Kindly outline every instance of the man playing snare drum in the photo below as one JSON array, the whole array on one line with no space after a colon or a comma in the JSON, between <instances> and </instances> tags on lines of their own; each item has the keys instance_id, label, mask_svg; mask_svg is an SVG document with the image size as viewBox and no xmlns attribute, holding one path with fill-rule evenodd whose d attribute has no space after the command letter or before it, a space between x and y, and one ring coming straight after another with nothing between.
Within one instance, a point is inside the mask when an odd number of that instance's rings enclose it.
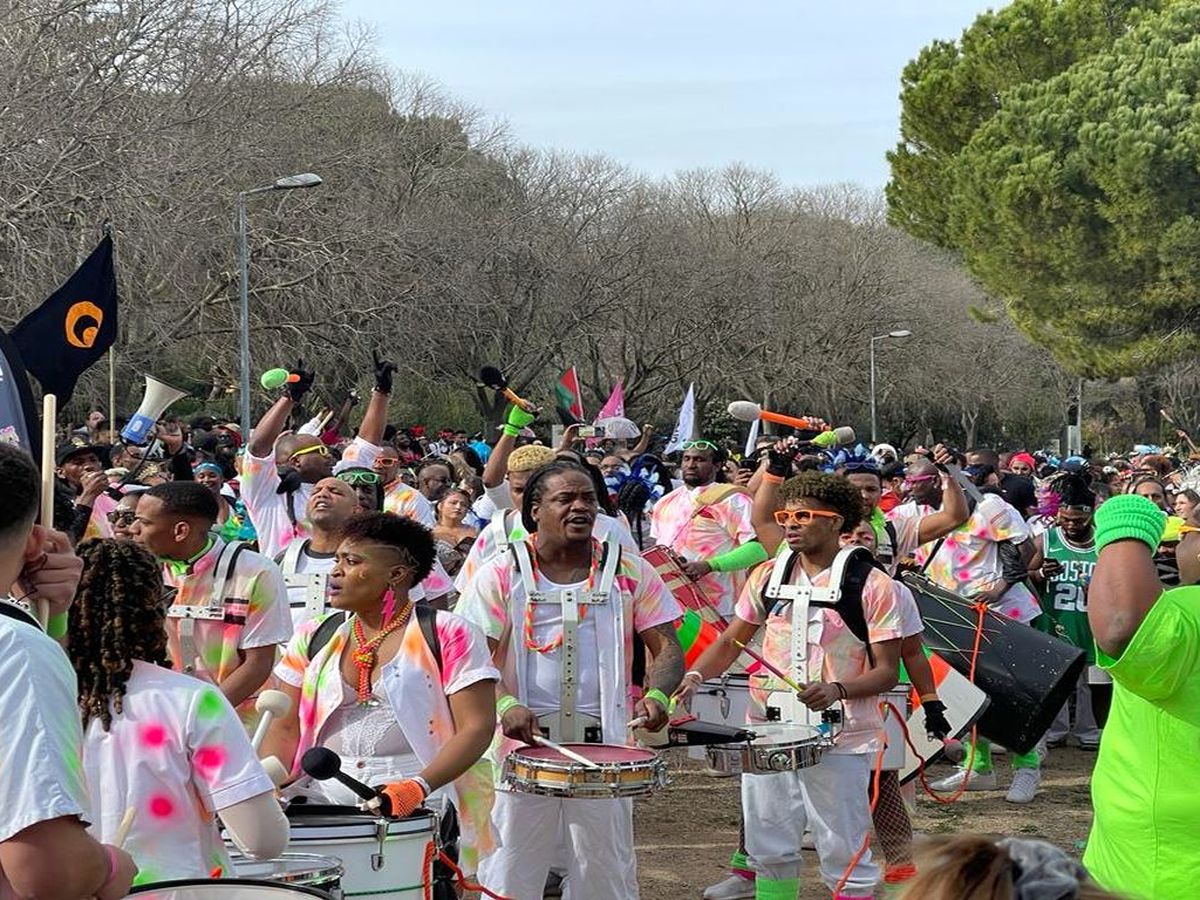
<instances>
[{"instance_id":1,"label":"man playing snare drum","mask_svg":"<svg viewBox=\"0 0 1200 900\"><path fill-rule=\"evenodd\" d=\"M471 579L455 611L484 629L503 677L496 702L503 733L502 757L547 731L552 741L627 744L630 718L643 718L652 731L666 725L668 698L683 673L683 655L672 624L683 612L652 567L635 553L623 551L615 540L597 541L592 536L598 507L594 482L577 463L559 460L532 473L522 499L522 518L531 538L513 544L510 551L485 563ZM555 798L510 790L498 790L493 812L502 847L480 864L479 881L492 892L515 898L540 897L550 865L557 860L556 848L565 843L568 869L563 895L569 900L625 900L638 897L630 799ZM647 672L644 698L629 709L633 633L641 637L653 659Z\"/></svg>"},{"instance_id":2,"label":"man playing snare drum","mask_svg":"<svg viewBox=\"0 0 1200 900\"><path fill-rule=\"evenodd\" d=\"M742 798L747 850L755 862L758 900L795 900L798 894L802 835L807 826L815 838L822 880L832 891L847 877L838 898L872 897L879 873L868 849L850 868L871 827L868 787L882 725L877 694L896 685L902 632L892 582L883 572L872 568L861 588L861 602L854 604L843 583L836 607L816 605L833 598L826 592L842 535L852 532L863 516L860 493L843 477L808 471L782 484L779 495L786 508L776 513L790 550L754 570L740 596L733 621L686 675L676 696L686 700L703 680L721 675L741 653L736 641L747 645L764 623L763 656L803 690L797 695L773 674L752 676L750 723L766 723L770 706L780 707L781 722L818 726L824 710L841 706L841 729L817 765L792 771L742 776ZM808 638L793 645L793 622L800 616ZM790 579L774 578L778 566L781 575L791 568Z\"/></svg>"}]
</instances>

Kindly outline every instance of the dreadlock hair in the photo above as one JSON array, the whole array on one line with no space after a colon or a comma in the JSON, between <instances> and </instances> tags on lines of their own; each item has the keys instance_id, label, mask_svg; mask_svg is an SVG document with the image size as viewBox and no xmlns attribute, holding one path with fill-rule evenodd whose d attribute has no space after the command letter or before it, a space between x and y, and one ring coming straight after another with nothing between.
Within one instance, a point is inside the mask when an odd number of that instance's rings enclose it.
<instances>
[{"instance_id":1,"label":"dreadlock hair","mask_svg":"<svg viewBox=\"0 0 1200 900\"><path fill-rule=\"evenodd\" d=\"M779 500L783 505L803 499L810 499L830 507L844 519L840 531L844 534L850 534L863 518L861 493L843 476L814 471L805 471L783 483L779 490Z\"/></svg>"},{"instance_id":2,"label":"dreadlock hair","mask_svg":"<svg viewBox=\"0 0 1200 900\"><path fill-rule=\"evenodd\" d=\"M114 712L122 712L127 683L136 660L169 668L160 565L150 553L131 541L92 538L75 548L84 565L68 626L69 654L77 676L83 726L85 730L93 718L99 718L105 731L110 729Z\"/></svg>"},{"instance_id":3,"label":"dreadlock hair","mask_svg":"<svg viewBox=\"0 0 1200 900\"><path fill-rule=\"evenodd\" d=\"M567 473L574 473L582 475L595 483L589 470L573 460L564 458L555 460L537 469L528 479L522 498L521 516L523 525L528 533L533 534L537 532L537 524L532 515L532 507L540 501L545 489L546 483L551 476ZM607 486L603 486L603 494L607 496ZM601 494L597 493L597 503Z\"/></svg>"},{"instance_id":4,"label":"dreadlock hair","mask_svg":"<svg viewBox=\"0 0 1200 900\"><path fill-rule=\"evenodd\" d=\"M414 585L425 579L431 570L436 556L436 549L431 530L409 518L385 512L369 512L350 517L342 533L342 540L381 544L391 547L399 551L403 564L412 568Z\"/></svg>"}]
</instances>

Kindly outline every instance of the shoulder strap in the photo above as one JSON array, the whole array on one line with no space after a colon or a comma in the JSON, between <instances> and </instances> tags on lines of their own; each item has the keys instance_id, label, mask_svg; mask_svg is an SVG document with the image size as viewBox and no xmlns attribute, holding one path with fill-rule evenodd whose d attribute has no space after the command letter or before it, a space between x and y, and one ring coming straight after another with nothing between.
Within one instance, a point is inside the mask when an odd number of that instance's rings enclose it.
<instances>
[{"instance_id":1,"label":"shoulder strap","mask_svg":"<svg viewBox=\"0 0 1200 900\"><path fill-rule=\"evenodd\" d=\"M870 648L869 632L866 621L862 598L866 583L873 569L883 570L864 548L846 548L861 551L848 554L845 560L840 585L840 595L835 608L851 632L867 647L868 659L873 666L874 661Z\"/></svg>"},{"instance_id":2,"label":"shoulder strap","mask_svg":"<svg viewBox=\"0 0 1200 900\"><path fill-rule=\"evenodd\" d=\"M731 495L740 493L750 496L748 491L737 485L726 483L715 483L707 486L696 496L696 508L692 515L697 516L706 507L720 503Z\"/></svg>"},{"instance_id":3,"label":"shoulder strap","mask_svg":"<svg viewBox=\"0 0 1200 900\"><path fill-rule=\"evenodd\" d=\"M216 593L213 600L218 600L223 603L228 599L228 590L230 581L234 574L238 558L245 549L245 543L238 541L226 543L222 549L216 564L213 582Z\"/></svg>"},{"instance_id":4,"label":"shoulder strap","mask_svg":"<svg viewBox=\"0 0 1200 900\"><path fill-rule=\"evenodd\" d=\"M300 557L307 545L309 540L295 537L288 544L281 555L279 562L280 568L285 576L296 574Z\"/></svg>"},{"instance_id":5,"label":"shoulder strap","mask_svg":"<svg viewBox=\"0 0 1200 900\"><path fill-rule=\"evenodd\" d=\"M307 658L311 662L331 639L339 627L345 622L347 614L345 611L338 611L331 614L321 622L310 640L307 652Z\"/></svg>"},{"instance_id":6,"label":"shoulder strap","mask_svg":"<svg viewBox=\"0 0 1200 900\"><path fill-rule=\"evenodd\" d=\"M417 603L415 609L417 620L423 636L433 655L439 674L441 674L443 664L441 647L436 625L437 610L426 603Z\"/></svg>"}]
</instances>

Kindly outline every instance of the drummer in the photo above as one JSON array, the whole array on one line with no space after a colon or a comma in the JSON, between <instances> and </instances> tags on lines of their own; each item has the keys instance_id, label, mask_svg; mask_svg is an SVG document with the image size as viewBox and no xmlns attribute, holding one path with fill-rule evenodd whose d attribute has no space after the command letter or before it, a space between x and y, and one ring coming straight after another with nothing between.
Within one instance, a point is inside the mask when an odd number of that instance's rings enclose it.
<instances>
[{"instance_id":1,"label":"drummer","mask_svg":"<svg viewBox=\"0 0 1200 900\"><path fill-rule=\"evenodd\" d=\"M880 873L865 845L871 822L868 795L871 768L883 726L877 695L897 684L902 630L892 581L882 572L872 569L862 590L861 604L867 643L853 633L836 610L819 610L819 637L807 641L808 672L797 672L792 665L792 602L782 601L769 608L763 594L776 565L781 556L755 569L741 594L732 623L685 676L677 696L687 700L703 680L721 675L741 653L735 641L748 645L764 623L763 655L804 688L798 699L806 709L818 712L842 704L843 727L817 765L791 772L743 775L742 798L747 850L757 870L756 895L761 900L792 900L798 895L802 836L806 828L812 831L820 861L821 880L833 891L845 876L842 898L872 897ZM786 507L778 513L789 550L798 556L791 583L801 587L829 587L830 568L840 548L841 536L852 533L863 517L860 494L844 477L809 471L784 482L779 494ZM771 677L751 681L750 723L766 723L768 695L787 686Z\"/></svg>"},{"instance_id":2,"label":"drummer","mask_svg":"<svg viewBox=\"0 0 1200 900\"><path fill-rule=\"evenodd\" d=\"M494 558L477 571L457 609L484 629L504 676L496 703L506 741L501 748L504 755L548 729L551 739L575 743L588 741L622 745L628 743L630 717L645 718L647 729L656 730L667 724L668 694L676 687L683 670L683 655L672 624L683 612L654 569L636 553L623 550L612 537L600 543L594 536L598 505L596 487L588 472L577 464L560 459L531 474L522 497L522 522L530 537L514 545L514 552ZM501 847L480 869L480 882L490 890L509 897L540 897L556 848L565 843L568 875L563 896L570 900L627 900L638 896L631 799L558 798L499 790L493 817L500 833ZM629 710L633 634L639 634L654 658L647 672L644 697ZM577 618L564 614L563 596L568 589L581 592ZM577 680L563 664L568 651L577 657Z\"/></svg>"},{"instance_id":3,"label":"drummer","mask_svg":"<svg viewBox=\"0 0 1200 900\"><path fill-rule=\"evenodd\" d=\"M83 765L91 791L93 831L100 840L117 844L123 819L133 811L124 846L140 867L137 883L209 877L215 869L230 877L233 869L214 817L219 814L232 839L245 854L259 858L277 857L287 845L288 825L273 794L275 787L257 759L245 731L231 704L215 686L170 669L159 565L149 553L130 541L90 540L77 548L85 567L68 630L68 651L77 675L84 730Z\"/></svg>"},{"instance_id":4,"label":"drummer","mask_svg":"<svg viewBox=\"0 0 1200 900\"><path fill-rule=\"evenodd\" d=\"M459 616L414 603L409 591L429 573L436 553L430 531L414 521L387 513L368 513L352 517L345 525L329 581L329 600L336 611L300 626L274 673L293 702L289 715L273 720L261 750L263 757L276 756L298 776L300 758L310 747L323 746L339 752L348 774L376 787L389 783L390 794L407 799L393 814L404 816L423 803L454 807L457 813L442 816L447 829L459 817L463 869L473 872L477 854L487 852L493 845L489 822L492 788L491 765L481 759L493 736L495 683L499 678L481 633ZM289 791L327 803L356 804L359 798L333 781L317 782L302 776Z\"/></svg>"}]
</instances>

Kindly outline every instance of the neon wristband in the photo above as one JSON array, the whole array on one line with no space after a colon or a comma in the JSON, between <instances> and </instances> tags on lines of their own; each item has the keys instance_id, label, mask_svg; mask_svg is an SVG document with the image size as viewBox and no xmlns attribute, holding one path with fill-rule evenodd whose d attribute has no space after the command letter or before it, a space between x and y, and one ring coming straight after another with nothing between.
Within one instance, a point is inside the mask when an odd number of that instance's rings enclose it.
<instances>
[{"instance_id":1,"label":"neon wristband","mask_svg":"<svg viewBox=\"0 0 1200 900\"><path fill-rule=\"evenodd\" d=\"M513 708L521 705L520 701L512 695L504 695L496 701L496 711L498 716L502 716Z\"/></svg>"},{"instance_id":2,"label":"neon wristband","mask_svg":"<svg viewBox=\"0 0 1200 900\"><path fill-rule=\"evenodd\" d=\"M713 557L706 561L713 572L727 572L745 570L766 561L769 557L765 549L758 541L750 541L731 550Z\"/></svg>"},{"instance_id":3,"label":"neon wristband","mask_svg":"<svg viewBox=\"0 0 1200 900\"><path fill-rule=\"evenodd\" d=\"M666 711L670 711L670 702L664 691L654 688L644 692L643 697L644 700L652 700L662 707Z\"/></svg>"},{"instance_id":4,"label":"neon wristband","mask_svg":"<svg viewBox=\"0 0 1200 900\"><path fill-rule=\"evenodd\" d=\"M763 473L762 478L763 482L774 485L782 485L786 479L784 476L777 475L768 471Z\"/></svg>"},{"instance_id":5,"label":"neon wristband","mask_svg":"<svg viewBox=\"0 0 1200 900\"><path fill-rule=\"evenodd\" d=\"M68 629L68 625L69 613L64 611L64 612L57 614L51 616L48 621L46 631L47 635L53 639L58 640L66 636Z\"/></svg>"},{"instance_id":6,"label":"neon wristband","mask_svg":"<svg viewBox=\"0 0 1200 900\"><path fill-rule=\"evenodd\" d=\"M515 438L520 435L521 429L514 425L506 423L502 426L502 431L504 435Z\"/></svg>"}]
</instances>

